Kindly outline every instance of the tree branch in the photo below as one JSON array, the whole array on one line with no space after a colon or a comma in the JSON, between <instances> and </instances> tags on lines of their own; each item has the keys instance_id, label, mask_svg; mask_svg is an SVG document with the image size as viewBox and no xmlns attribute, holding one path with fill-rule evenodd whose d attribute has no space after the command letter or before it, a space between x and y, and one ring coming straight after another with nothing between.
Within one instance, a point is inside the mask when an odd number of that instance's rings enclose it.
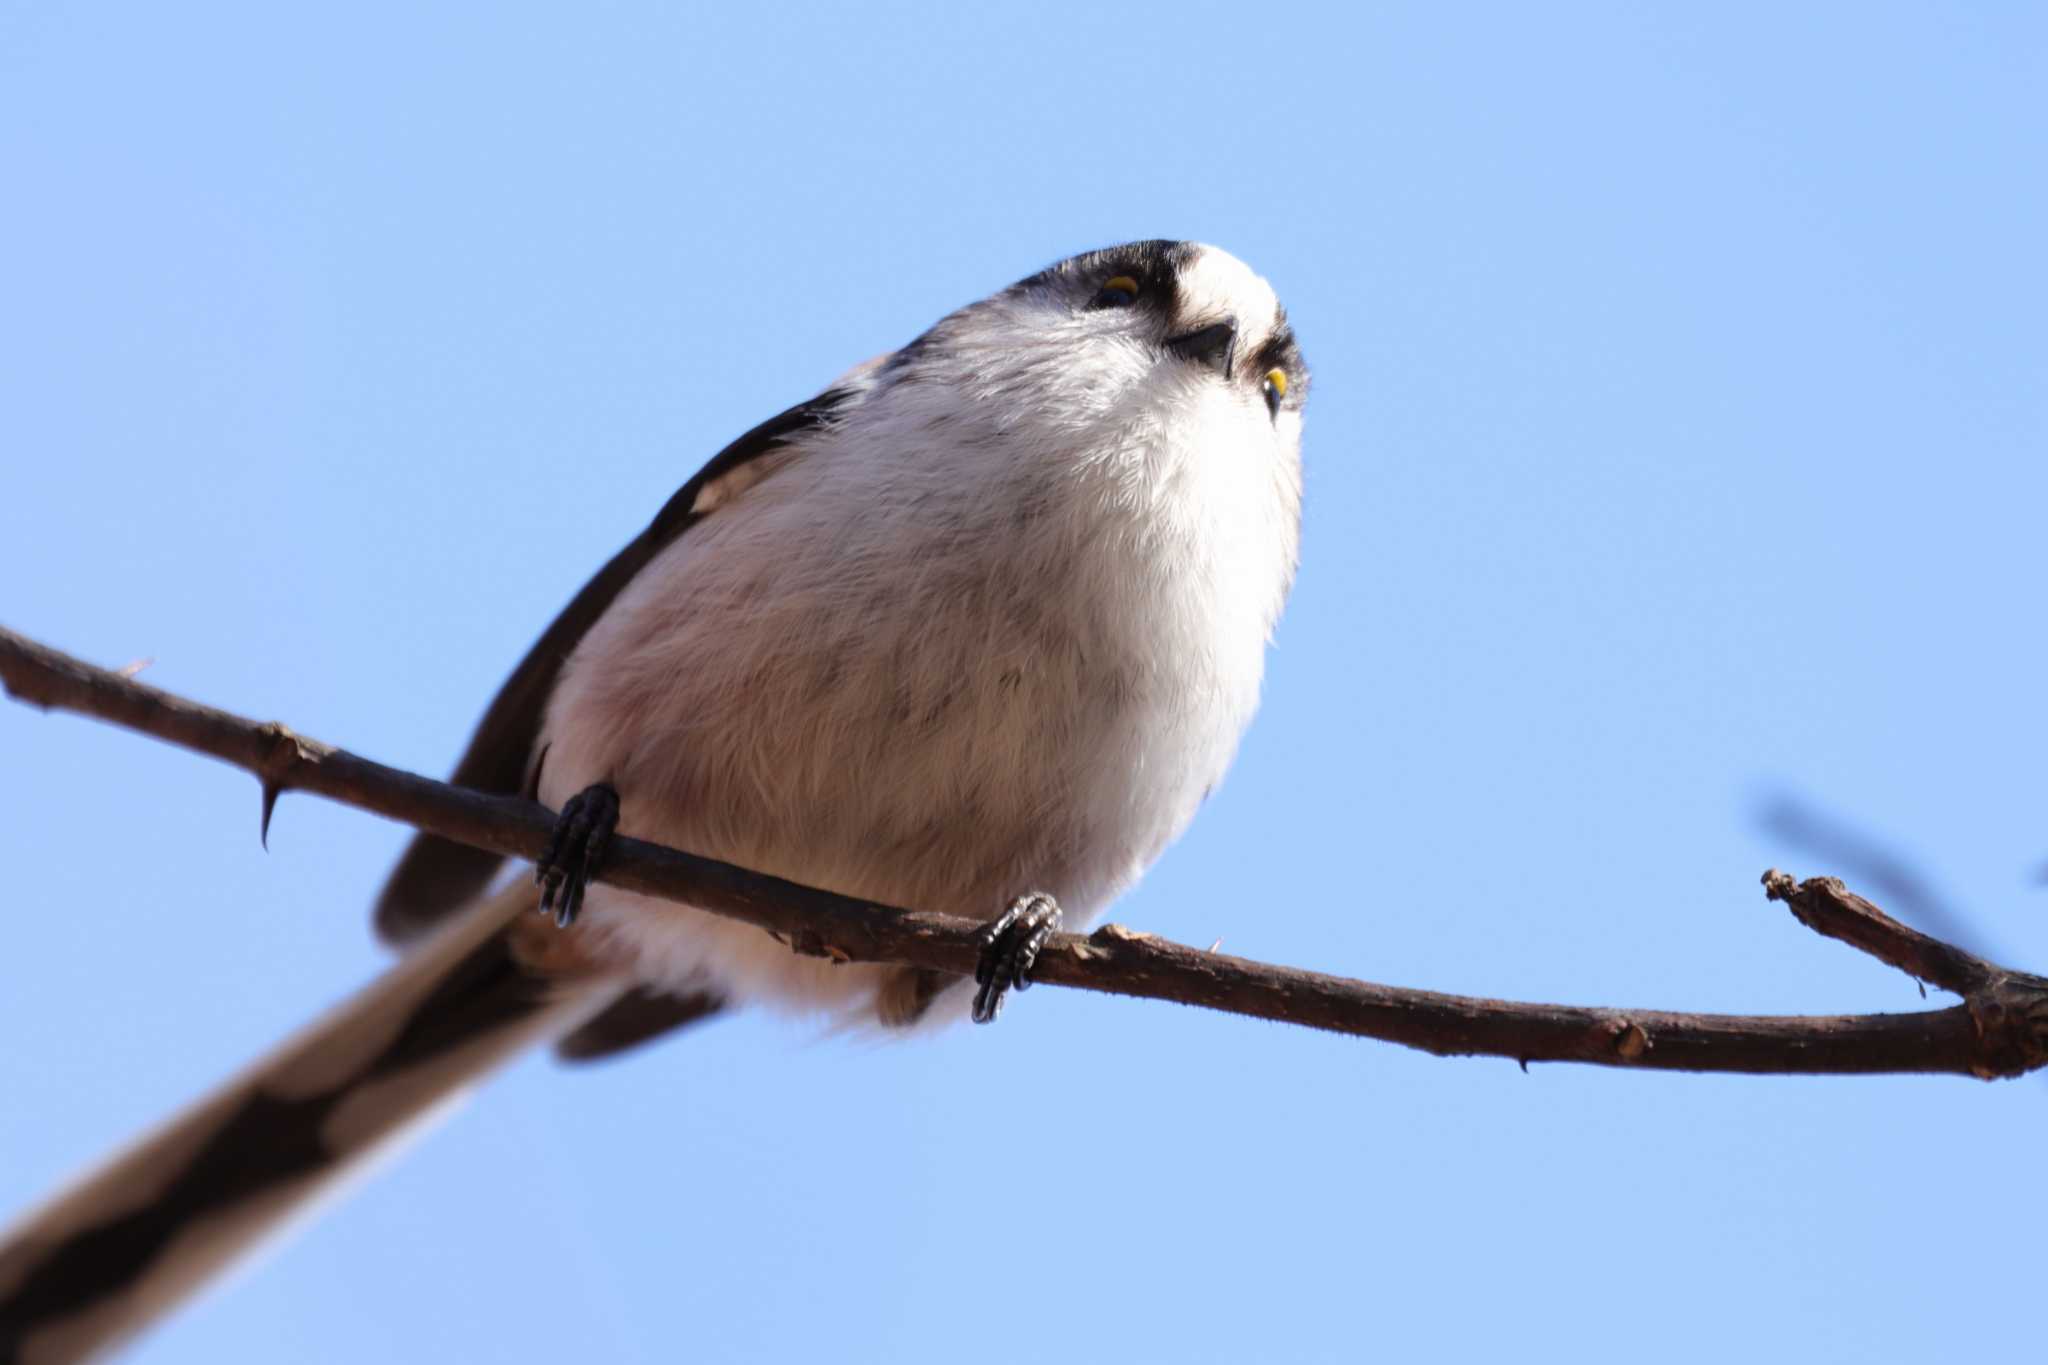
<instances>
[{"instance_id":1,"label":"tree branch","mask_svg":"<svg viewBox=\"0 0 2048 1365\"><path fill-rule=\"evenodd\" d=\"M2008 970L1903 926L1832 879L1795 880L1774 870L1764 877L1768 898L1785 902L1807 926L1964 998L1960 1006L1914 1013L1841 1016L1736 1016L1506 1002L1386 986L1202 951L1110 923L1087 935L1056 935L1038 959L1035 979L1067 986L1178 1002L1397 1043L1441 1055L1491 1055L1519 1061L1565 1061L1649 1069L1760 1073L1954 1073L1988 1078L2021 1074L2048 1064L2048 979ZM161 691L0 629L0 679L10 694L30 704L94 716L242 767L263 783L265 811L283 789L310 791L490 851L530 861L542 851L553 817L536 803L448 786L308 739L277 723L259 723ZM601 880L740 920L779 934L799 951L843 961L891 962L969 975L979 954L979 923L957 917L879 906L634 839L620 838L609 851Z\"/></svg>"}]
</instances>

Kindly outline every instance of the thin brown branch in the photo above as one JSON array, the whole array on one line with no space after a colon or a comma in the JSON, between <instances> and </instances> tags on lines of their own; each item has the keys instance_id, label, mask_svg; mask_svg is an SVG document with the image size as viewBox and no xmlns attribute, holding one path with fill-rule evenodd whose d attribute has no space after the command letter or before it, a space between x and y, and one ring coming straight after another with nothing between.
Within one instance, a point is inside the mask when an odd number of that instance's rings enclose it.
<instances>
[{"instance_id":1,"label":"thin brown branch","mask_svg":"<svg viewBox=\"0 0 2048 1365\"><path fill-rule=\"evenodd\" d=\"M1563 1061L1666 1070L1762 1073L1933 1072L1995 1077L2020 1074L2048 1063L2048 980L2002 968L1907 928L1828 878L1799 882L1772 871L1765 886L1808 926L1965 998L1959 1006L1915 1013L1842 1016L1740 1016L1506 1002L1392 987L1206 952L1112 924L1087 935L1056 935L1039 959L1036 978L1061 985L1183 1003L1393 1042L1442 1055L1490 1055L1521 1061ZM0 629L0 681L23 702L98 717L234 764L259 777L267 799L286 789L314 792L492 852L530 860L542 850L551 814L532 802L451 787L302 737L280 724L254 722L139 683ZM840 960L902 963L965 974L977 960L979 924L966 919L875 905L641 841L620 838L609 853L602 880L745 921L780 935L803 951Z\"/></svg>"},{"instance_id":2,"label":"thin brown branch","mask_svg":"<svg viewBox=\"0 0 2048 1365\"><path fill-rule=\"evenodd\" d=\"M1846 942L1915 978L1967 998L2000 976L2002 970L1964 950L1921 933L1897 921L1834 879L1812 879L1802 885L1786 874L1774 870L1765 874L1766 897L1786 903L1798 920L1819 934Z\"/></svg>"}]
</instances>

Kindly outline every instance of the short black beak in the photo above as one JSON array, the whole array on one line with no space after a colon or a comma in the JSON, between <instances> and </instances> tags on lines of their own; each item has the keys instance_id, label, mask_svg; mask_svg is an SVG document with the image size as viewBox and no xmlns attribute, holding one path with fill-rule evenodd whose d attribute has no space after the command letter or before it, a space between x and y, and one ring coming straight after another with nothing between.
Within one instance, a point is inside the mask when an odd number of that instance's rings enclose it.
<instances>
[{"instance_id":1,"label":"short black beak","mask_svg":"<svg viewBox=\"0 0 2048 1365\"><path fill-rule=\"evenodd\" d=\"M1234 352L1236 329L1235 320L1225 320L1169 340L1165 343L1168 349L1184 359L1207 365L1224 375L1229 373Z\"/></svg>"}]
</instances>

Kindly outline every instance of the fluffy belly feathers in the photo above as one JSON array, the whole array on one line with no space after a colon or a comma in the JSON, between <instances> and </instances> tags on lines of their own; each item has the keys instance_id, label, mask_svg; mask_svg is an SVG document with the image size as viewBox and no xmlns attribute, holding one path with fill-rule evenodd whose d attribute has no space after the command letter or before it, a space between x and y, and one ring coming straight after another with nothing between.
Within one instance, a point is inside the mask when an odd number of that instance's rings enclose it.
<instances>
[{"instance_id":1,"label":"fluffy belly feathers","mask_svg":"<svg viewBox=\"0 0 2048 1365\"><path fill-rule=\"evenodd\" d=\"M1224 769L1256 701L1265 623L1218 623L1235 596L1210 590L1217 574L1154 561L1174 551L1156 524L1062 518L1041 510L1033 527L1007 513L1017 495L938 507L918 493L895 502L896 517L924 525L828 524L832 471L801 482L774 476L676 541L594 626L565 668L549 709L539 798L554 807L594 782L611 782L621 795L621 831L863 899L986 919L1029 890L1053 894L1076 925L1095 917L1177 834ZM603 953L644 983L681 989L711 984L738 998L834 1012L867 1006L890 968L836 965L800 956L754 927L600 885L592 887L584 916ZM931 549L906 559L905 540ZM762 554L763 537L786 548Z\"/></svg>"}]
</instances>

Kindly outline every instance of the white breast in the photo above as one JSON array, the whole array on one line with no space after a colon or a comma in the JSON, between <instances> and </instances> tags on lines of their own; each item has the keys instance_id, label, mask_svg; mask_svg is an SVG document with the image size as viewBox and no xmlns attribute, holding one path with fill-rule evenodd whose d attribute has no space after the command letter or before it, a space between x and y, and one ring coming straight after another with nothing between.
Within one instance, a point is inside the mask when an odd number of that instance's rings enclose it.
<instances>
[{"instance_id":1,"label":"white breast","mask_svg":"<svg viewBox=\"0 0 2048 1365\"><path fill-rule=\"evenodd\" d=\"M1291 458L1279 464L1224 394L1122 416L1100 430L1041 439L989 422L932 421L908 385L878 394L840 425L804 439L789 458L683 535L629 586L568 661L549 709L540 797L553 807L597 780L620 790L623 831L860 898L987 919L1026 890L1054 894L1075 926L1093 918L1167 846L1223 772L1257 700L1264 645L1293 569L1298 480ZM871 999L882 971L804 959L753 927L593 886L585 919L647 982L680 988L710 982L735 997L858 1011Z\"/></svg>"}]
</instances>

